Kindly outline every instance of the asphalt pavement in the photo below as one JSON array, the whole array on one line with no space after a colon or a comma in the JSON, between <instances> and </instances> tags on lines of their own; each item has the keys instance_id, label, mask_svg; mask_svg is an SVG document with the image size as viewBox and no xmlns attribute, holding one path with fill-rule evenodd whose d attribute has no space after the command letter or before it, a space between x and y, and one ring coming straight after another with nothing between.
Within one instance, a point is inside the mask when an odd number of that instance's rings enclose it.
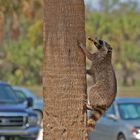
<instances>
[{"instance_id":1,"label":"asphalt pavement","mask_svg":"<svg viewBox=\"0 0 140 140\"><path fill-rule=\"evenodd\" d=\"M43 124L42 127L37 138L37 140L43 140Z\"/></svg>"}]
</instances>

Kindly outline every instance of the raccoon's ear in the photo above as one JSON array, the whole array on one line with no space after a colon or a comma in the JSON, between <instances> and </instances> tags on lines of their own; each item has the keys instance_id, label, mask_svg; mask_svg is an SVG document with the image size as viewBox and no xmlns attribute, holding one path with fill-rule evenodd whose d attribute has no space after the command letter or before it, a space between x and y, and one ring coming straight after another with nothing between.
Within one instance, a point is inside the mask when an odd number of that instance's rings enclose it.
<instances>
[{"instance_id":1,"label":"raccoon's ear","mask_svg":"<svg viewBox=\"0 0 140 140\"><path fill-rule=\"evenodd\" d=\"M105 41L105 46L107 49L107 53L112 53L112 49L111 45L106 42Z\"/></svg>"},{"instance_id":2,"label":"raccoon's ear","mask_svg":"<svg viewBox=\"0 0 140 140\"><path fill-rule=\"evenodd\" d=\"M97 41L100 39L97 37L97 36L93 39Z\"/></svg>"},{"instance_id":3,"label":"raccoon's ear","mask_svg":"<svg viewBox=\"0 0 140 140\"><path fill-rule=\"evenodd\" d=\"M112 47L108 47L108 49L107 53L110 54L112 53Z\"/></svg>"}]
</instances>

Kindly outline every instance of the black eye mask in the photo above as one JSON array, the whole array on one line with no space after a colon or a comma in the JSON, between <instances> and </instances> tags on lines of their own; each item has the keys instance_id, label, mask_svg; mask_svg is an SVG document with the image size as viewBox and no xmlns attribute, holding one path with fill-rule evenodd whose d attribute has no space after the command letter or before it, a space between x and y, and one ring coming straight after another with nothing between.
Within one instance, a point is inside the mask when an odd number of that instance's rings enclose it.
<instances>
[{"instance_id":1,"label":"black eye mask","mask_svg":"<svg viewBox=\"0 0 140 140\"><path fill-rule=\"evenodd\" d=\"M94 45L98 48L96 49L100 49L104 46L106 46L106 47L108 50L108 52L112 52L112 49L108 43L100 39L99 39L96 37L93 39L89 37L88 39L94 43Z\"/></svg>"},{"instance_id":2,"label":"black eye mask","mask_svg":"<svg viewBox=\"0 0 140 140\"><path fill-rule=\"evenodd\" d=\"M103 46L104 45L104 42L102 40L98 40L95 38L94 44L97 47L97 49L101 49ZM97 40L97 41L96 41Z\"/></svg>"},{"instance_id":3,"label":"black eye mask","mask_svg":"<svg viewBox=\"0 0 140 140\"><path fill-rule=\"evenodd\" d=\"M104 44L104 41L100 40L98 41L101 46L105 45Z\"/></svg>"}]
</instances>

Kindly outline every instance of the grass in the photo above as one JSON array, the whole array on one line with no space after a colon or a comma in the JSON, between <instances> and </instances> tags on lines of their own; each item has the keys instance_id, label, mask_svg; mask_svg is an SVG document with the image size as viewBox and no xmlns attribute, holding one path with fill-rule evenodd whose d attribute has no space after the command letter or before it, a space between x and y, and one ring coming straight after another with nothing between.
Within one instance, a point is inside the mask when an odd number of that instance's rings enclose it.
<instances>
[{"instance_id":1,"label":"grass","mask_svg":"<svg viewBox=\"0 0 140 140\"><path fill-rule=\"evenodd\" d=\"M117 93L118 96L129 97L140 97L140 86L136 86L132 87L118 87L118 95Z\"/></svg>"},{"instance_id":2,"label":"grass","mask_svg":"<svg viewBox=\"0 0 140 140\"><path fill-rule=\"evenodd\" d=\"M32 91L39 97L43 97L43 93L42 86L40 85L37 85L33 86L26 87L28 88Z\"/></svg>"},{"instance_id":3,"label":"grass","mask_svg":"<svg viewBox=\"0 0 140 140\"><path fill-rule=\"evenodd\" d=\"M126 87L119 86L118 89L117 96L128 97L140 97L140 86ZM41 97L43 96L43 93L42 86L37 85L35 86L27 87L30 89L38 96Z\"/></svg>"}]
</instances>

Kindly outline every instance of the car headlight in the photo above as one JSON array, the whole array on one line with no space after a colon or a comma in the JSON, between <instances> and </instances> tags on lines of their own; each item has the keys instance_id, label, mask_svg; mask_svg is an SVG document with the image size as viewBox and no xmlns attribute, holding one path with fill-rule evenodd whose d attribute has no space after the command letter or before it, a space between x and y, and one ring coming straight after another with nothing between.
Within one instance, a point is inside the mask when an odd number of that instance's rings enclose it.
<instances>
[{"instance_id":1,"label":"car headlight","mask_svg":"<svg viewBox=\"0 0 140 140\"><path fill-rule=\"evenodd\" d=\"M30 116L29 115L28 120L29 125L37 125L37 121L38 121L36 116Z\"/></svg>"},{"instance_id":2,"label":"car headlight","mask_svg":"<svg viewBox=\"0 0 140 140\"><path fill-rule=\"evenodd\" d=\"M134 136L138 139L140 139L140 129L136 128L133 128L131 131L133 135Z\"/></svg>"}]
</instances>

